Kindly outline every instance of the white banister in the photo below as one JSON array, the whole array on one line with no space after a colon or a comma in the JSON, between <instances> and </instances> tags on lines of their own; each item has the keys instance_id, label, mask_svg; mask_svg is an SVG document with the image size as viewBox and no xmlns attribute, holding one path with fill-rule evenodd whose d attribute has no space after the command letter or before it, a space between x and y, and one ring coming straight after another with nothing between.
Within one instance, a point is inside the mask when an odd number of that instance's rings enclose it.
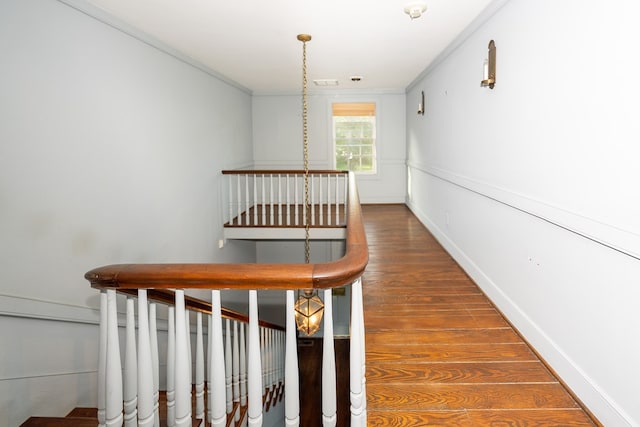
<instances>
[{"instance_id":1,"label":"white banister","mask_svg":"<svg viewBox=\"0 0 640 427\"><path fill-rule=\"evenodd\" d=\"M327 225L331 225L332 223L332 209L331 188L331 175L327 173Z\"/></svg>"},{"instance_id":2,"label":"white banister","mask_svg":"<svg viewBox=\"0 0 640 427\"><path fill-rule=\"evenodd\" d=\"M195 413L195 417L198 419L205 419L205 401L204 396L205 392L204 375L204 349L203 336L202 313L197 311L196 316L196 358L195 387L196 406Z\"/></svg>"},{"instance_id":3,"label":"white banister","mask_svg":"<svg viewBox=\"0 0 640 427\"><path fill-rule=\"evenodd\" d=\"M267 224L266 217L266 202L265 181L265 174L262 174L261 186L262 202L262 225L266 225Z\"/></svg>"},{"instance_id":4,"label":"white banister","mask_svg":"<svg viewBox=\"0 0 640 427\"><path fill-rule=\"evenodd\" d=\"M206 419L210 422L212 415L212 397L211 393L212 389L211 380L211 375L210 375L212 367L211 363L212 359L211 355L212 351L212 316L210 313L207 317L208 324L207 327L207 340L206 363L206 404Z\"/></svg>"},{"instance_id":5,"label":"white banister","mask_svg":"<svg viewBox=\"0 0 640 427\"><path fill-rule=\"evenodd\" d=\"M356 427L366 427L367 423L366 404L366 394L364 368L364 327L362 307L362 291L361 280L359 277L352 285L351 335L350 338L350 379L351 421L351 426Z\"/></svg>"},{"instance_id":6,"label":"white banister","mask_svg":"<svg viewBox=\"0 0 640 427\"><path fill-rule=\"evenodd\" d=\"M167 427L174 427L176 419L175 414L175 355L176 351L175 344L175 310L174 306L168 306L168 315L167 364L166 392L167 406Z\"/></svg>"},{"instance_id":7,"label":"white banister","mask_svg":"<svg viewBox=\"0 0 640 427\"><path fill-rule=\"evenodd\" d=\"M187 333L186 316L184 294L183 290L175 290L176 324L176 336L175 377L176 403L175 407L176 419L176 427L191 427L191 362L189 354L189 339Z\"/></svg>"},{"instance_id":8,"label":"white banister","mask_svg":"<svg viewBox=\"0 0 640 427\"><path fill-rule=\"evenodd\" d=\"M266 347L265 328L259 326L260 334L260 349L261 371L261 381L264 387L268 389L267 366ZM264 389L263 392L264 395Z\"/></svg>"},{"instance_id":9,"label":"white banister","mask_svg":"<svg viewBox=\"0 0 640 427\"><path fill-rule=\"evenodd\" d=\"M187 349L187 356L188 364L187 362L188 369L189 391L190 398L191 400L191 395L193 383L193 371L192 344L190 328L191 323L190 320L190 311L186 309L185 305L185 321Z\"/></svg>"},{"instance_id":10,"label":"white banister","mask_svg":"<svg viewBox=\"0 0 640 427\"><path fill-rule=\"evenodd\" d=\"M241 184L241 175L237 175L237 180L236 184L237 190L237 211L238 225L242 225L242 216L241 218L242 210L242 204L241 199L242 201Z\"/></svg>"},{"instance_id":11,"label":"white banister","mask_svg":"<svg viewBox=\"0 0 640 427\"><path fill-rule=\"evenodd\" d=\"M116 290L108 289L107 294L107 345L105 373L106 379L105 425L108 427L115 426L122 427L123 419L123 403L122 376L119 343L116 292Z\"/></svg>"},{"instance_id":12,"label":"white banister","mask_svg":"<svg viewBox=\"0 0 640 427\"><path fill-rule=\"evenodd\" d=\"M139 426L150 427L154 425L153 372L151 346L149 330L149 313L146 289L139 289L138 294L138 380L138 422Z\"/></svg>"},{"instance_id":13,"label":"white banister","mask_svg":"<svg viewBox=\"0 0 640 427\"><path fill-rule=\"evenodd\" d=\"M211 351L209 355L210 361L209 382L211 389L211 411L210 422L212 427L222 427L226 426L226 403L225 392L226 388L225 369L225 363L223 349L223 340L221 311L220 290L212 290L212 325L209 332L211 339Z\"/></svg>"},{"instance_id":14,"label":"white banister","mask_svg":"<svg viewBox=\"0 0 640 427\"><path fill-rule=\"evenodd\" d=\"M233 202L234 198L233 195L233 191L232 180L230 179L228 180L229 186L229 224L233 224L234 214Z\"/></svg>"},{"instance_id":15,"label":"white banister","mask_svg":"<svg viewBox=\"0 0 640 427\"><path fill-rule=\"evenodd\" d=\"M254 175L253 180L253 187L254 207L254 225L257 226L258 224L258 203L257 182L257 175Z\"/></svg>"},{"instance_id":16,"label":"white banister","mask_svg":"<svg viewBox=\"0 0 640 427\"><path fill-rule=\"evenodd\" d=\"M159 365L158 342L157 335L156 312L156 303L150 303L149 308L149 325L150 341L152 365L153 387L153 395L154 427L160 427L159 404Z\"/></svg>"},{"instance_id":17,"label":"white banister","mask_svg":"<svg viewBox=\"0 0 640 427\"><path fill-rule=\"evenodd\" d=\"M137 427L138 423L137 416L137 361L135 324L135 303L134 298L128 297L126 301L126 340L125 353L123 403L124 407L124 423L125 427Z\"/></svg>"},{"instance_id":18,"label":"white banister","mask_svg":"<svg viewBox=\"0 0 640 427\"><path fill-rule=\"evenodd\" d=\"M258 322L257 290L249 290L249 321L248 344L248 426L262 426L262 393L263 389L261 368L260 351L260 334Z\"/></svg>"},{"instance_id":19,"label":"white banister","mask_svg":"<svg viewBox=\"0 0 640 427\"><path fill-rule=\"evenodd\" d=\"M324 291L324 325L323 348L322 377L322 421L324 427L335 427L337 422L337 407L336 370L334 344L332 301L332 290L328 289Z\"/></svg>"},{"instance_id":20,"label":"white banister","mask_svg":"<svg viewBox=\"0 0 640 427\"><path fill-rule=\"evenodd\" d=\"M291 225L291 213L290 206L291 208L290 185L290 181L291 175L287 174L286 177L286 214L287 218L286 223L287 226Z\"/></svg>"},{"instance_id":21,"label":"white banister","mask_svg":"<svg viewBox=\"0 0 640 427\"><path fill-rule=\"evenodd\" d=\"M107 335L108 309L107 294L104 290L100 292L100 314L99 337L98 371L97 408L98 427L105 427L106 411L106 370L107 348Z\"/></svg>"},{"instance_id":22,"label":"white banister","mask_svg":"<svg viewBox=\"0 0 640 427\"><path fill-rule=\"evenodd\" d=\"M227 415L231 413L233 409L233 402L232 379L232 354L231 337L230 320L226 318L225 323L225 344L224 349L225 371L225 379L226 391L225 395L226 403L226 409Z\"/></svg>"},{"instance_id":23,"label":"white banister","mask_svg":"<svg viewBox=\"0 0 640 427\"><path fill-rule=\"evenodd\" d=\"M282 225L283 223L282 208L282 199L283 201L282 195L282 191L281 174L278 174L278 178L277 182L278 188L277 187L278 193L278 225Z\"/></svg>"},{"instance_id":24,"label":"white banister","mask_svg":"<svg viewBox=\"0 0 640 427\"><path fill-rule=\"evenodd\" d=\"M314 195L315 187L315 182L314 175L311 174L309 177L310 183L310 198L311 220L310 225L315 225L316 223L315 209L314 207L315 199Z\"/></svg>"},{"instance_id":25,"label":"white banister","mask_svg":"<svg viewBox=\"0 0 640 427\"><path fill-rule=\"evenodd\" d=\"M324 224L323 207L323 179L322 175L319 175L318 178L318 188L319 196L318 194L319 215L319 224Z\"/></svg>"},{"instance_id":26,"label":"white banister","mask_svg":"<svg viewBox=\"0 0 640 427\"><path fill-rule=\"evenodd\" d=\"M251 205L250 206L251 199L250 201L249 182L249 175L245 175L245 203L246 208L245 215L245 224L248 225L250 224L250 211Z\"/></svg>"},{"instance_id":27,"label":"white banister","mask_svg":"<svg viewBox=\"0 0 640 427\"><path fill-rule=\"evenodd\" d=\"M299 411L299 375L298 366L297 339L294 303L295 305L294 290L286 290L286 338L285 361L285 426L298 427L300 422Z\"/></svg>"},{"instance_id":28,"label":"white banister","mask_svg":"<svg viewBox=\"0 0 640 427\"><path fill-rule=\"evenodd\" d=\"M239 332L240 334L240 356L239 360L240 370L239 378L240 382L240 402L241 406L245 406L247 403L247 373L246 352L245 329L245 324L241 322L239 326L240 328Z\"/></svg>"},{"instance_id":29,"label":"white banister","mask_svg":"<svg viewBox=\"0 0 640 427\"><path fill-rule=\"evenodd\" d=\"M270 193L269 191L270 211L270 219L269 223L271 226L275 225L275 219L274 198L274 191L273 174L269 174L269 185Z\"/></svg>"},{"instance_id":30,"label":"white banister","mask_svg":"<svg viewBox=\"0 0 640 427\"><path fill-rule=\"evenodd\" d=\"M239 341L238 322L233 320L233 332L232 355L232 377L233 401L234 405L239 405L240 401L239 376ZM235 422L238 422L240 418L240 411L239 406L234 414L234 418Z\"/></svg>"},{"instance_id":31,"label":"white banister","mask_svg":"<svg viewBox=\"0 0 640 427\"><path fill-rule=\"evenodd\" d=\"M294 175L294 205L295 209L294 216L294 225L298 226L300 224L299 219L299 212L298 183L298 175Z\"/></svg>"}]
</instances>

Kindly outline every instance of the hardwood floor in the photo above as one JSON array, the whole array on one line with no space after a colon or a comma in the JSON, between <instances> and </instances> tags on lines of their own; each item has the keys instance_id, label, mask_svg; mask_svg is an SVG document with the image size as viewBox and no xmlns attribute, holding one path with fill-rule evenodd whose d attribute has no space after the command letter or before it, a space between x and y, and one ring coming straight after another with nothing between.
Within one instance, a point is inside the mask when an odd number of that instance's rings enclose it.
<instances>
[{"instance_id":1,"label":"hardwood floor","mask_svg":"<svg viewBox=\"0 0 640 427\"><path fill-rule=\"evenodd\" d=\"M594 426L599 424L591 419L471 280L404 205L364 205L363 214L371 259L365 272L363 285L366 339L368 424L372 426Z\"/></svg>"}]
</instances>

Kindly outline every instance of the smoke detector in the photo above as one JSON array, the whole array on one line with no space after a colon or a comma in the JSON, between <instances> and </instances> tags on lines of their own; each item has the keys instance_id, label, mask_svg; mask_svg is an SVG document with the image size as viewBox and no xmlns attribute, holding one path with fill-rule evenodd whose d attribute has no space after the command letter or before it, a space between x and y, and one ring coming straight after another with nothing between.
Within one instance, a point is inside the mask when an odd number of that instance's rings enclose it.
<instances>
[{"instance_id":1,"label":"smoke detector","mask_svg":"<svg viewBox=\"0 0 640 427\"><path fill-rule=\"evenodd\" d=\"M426 11L427 7L426 3L423 1L415 1L410 3L405 6L404 11L412 20L419 18Z\"/></svg>"}]
</instances>

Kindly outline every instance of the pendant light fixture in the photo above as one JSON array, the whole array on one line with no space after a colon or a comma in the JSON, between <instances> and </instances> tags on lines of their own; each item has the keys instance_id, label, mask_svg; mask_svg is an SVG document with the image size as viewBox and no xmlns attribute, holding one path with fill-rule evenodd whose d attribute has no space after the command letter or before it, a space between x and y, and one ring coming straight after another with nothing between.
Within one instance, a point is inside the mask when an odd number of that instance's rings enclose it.
<instances>
[{"instance_id":1,"label":"pendant light fixture","mask_svg":"<svg viewBox=\"0 0 640 427\"><path fill-rule=\"evenodd\" d=\"M303 43L303 83L302 100L303 132L303 151L304 173L305 233L305 263L310 263L310 230L311 210L309 188L308 132L308 124L307 113L308 109L307 92L306 43L311 40L311 36L307 34L298 34L297 39ZM313 289L308 289L298 293L299 297L295 305L295 314L297 329L308 336L315 334L320 328L324 310L324 303Z\"/></svg>"}]
</instances>

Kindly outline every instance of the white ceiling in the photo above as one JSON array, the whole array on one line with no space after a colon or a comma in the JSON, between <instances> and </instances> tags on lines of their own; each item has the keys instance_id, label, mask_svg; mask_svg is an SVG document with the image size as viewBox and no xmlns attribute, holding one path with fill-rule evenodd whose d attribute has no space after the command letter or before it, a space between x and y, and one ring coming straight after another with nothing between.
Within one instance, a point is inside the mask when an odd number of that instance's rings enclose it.
<instances>
[{"instance_id":1,"label":"white ceiling","mask_svg":"<svg viewBox=\"0 0 640 427\"><path fill-rule=\"evenodd\" d=\"M87 3L105 11L109 15L191 58L227 78L257 93L299 92L301 87L302 45L295 37L302 32L314 37L307 45L309 89L313 89L313 79L338 79L339 86L330 89L404 90L493 0L425 0L428 8L421 18L411 20L403 8L413 0L124 0L76 0L75 4ZM356 74L363 79L356 84L349 79Z\"/></svg>"}]
</instances>

